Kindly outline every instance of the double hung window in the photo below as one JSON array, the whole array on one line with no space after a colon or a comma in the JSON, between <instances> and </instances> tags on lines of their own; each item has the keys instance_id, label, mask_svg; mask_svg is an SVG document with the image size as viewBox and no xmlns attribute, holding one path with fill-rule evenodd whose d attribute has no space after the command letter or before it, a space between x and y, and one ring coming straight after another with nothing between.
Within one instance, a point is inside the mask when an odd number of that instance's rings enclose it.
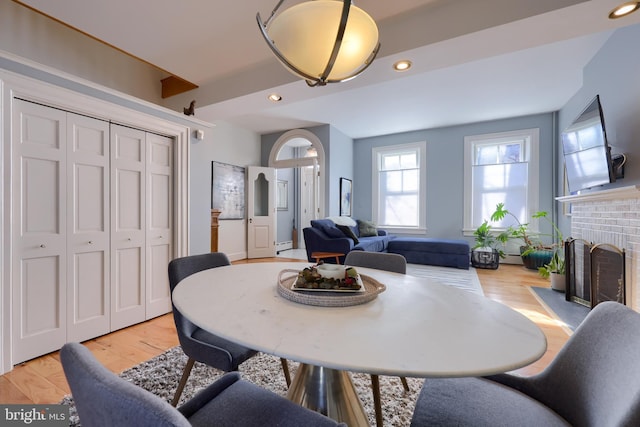
<instances>
[{"instance_id":1,"label":"double hung window","mask_svg":"<svg viewBox=\"0 0 640 427\"><path fill-rule=\"evenodd\" d=\"M539 129L527 130L465 137L465 207L464 226L466 234L470 234L485 220L489 220L498 203L504 203L506 208L517 216L521 223L527 223L538 202L538 147ZM505 228L516 223L508 216L500 223L491 223L494 228Z\"/></svg>"},{"instance_id":2,"label":"double hung window","mask_svg":"<svg viewBox=\"0 0 640 427\"><path fill-rule=\"evenodd\" d=\"M380 226L398 232L405 230L413 232L425 229L425 160L426 142L373 148L373 220Z\"/></svg>"}]
</instances>

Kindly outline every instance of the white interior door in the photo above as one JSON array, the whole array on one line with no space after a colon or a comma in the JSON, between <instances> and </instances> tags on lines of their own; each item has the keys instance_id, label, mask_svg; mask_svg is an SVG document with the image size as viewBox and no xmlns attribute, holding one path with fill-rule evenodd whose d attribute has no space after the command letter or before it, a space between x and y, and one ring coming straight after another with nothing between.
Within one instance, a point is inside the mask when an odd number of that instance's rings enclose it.
<instances>
[{"instance_id":1,"label":"white interior door","mask_svg":"<svg viewBox=\"0 0 640 427\"><path fill-rule=\"evenodd\" d=\"M15 99L12 120L12 211L12 272L12 360L14 364L58 349L66 342L67 284L66 253L66 187L65 172L67 168L65 139L66 112Z\"/></svg>"},{"instance_id":2,"label":"white interior door","mask_svg":"<svg viewBox=\"0 0 640 427\"><path fill-rule=\"evenodd\" d=\"M146 317L145 302L146 288L145 254L146 242L145 238L146 228L145 165L146 151L145 132L117 125L111 125L111 232L112 236L111 249L111 329L114 330L144 321Z\"/></svg>"},{"instance_id":3,"label":"white interior door","mask_svg":"<svg viewBox=\"0 0 640 427\"><path fill-rule=\"evenodd\" d=\"M68 310L67 315L69 341L82 341L110 332L110 270L109 177L109 123L84 116L68 113L67 130L67 158L69 166L67 170L67 228L68 232L67 245Z\"/></svg>"},{"instance_id":4,"label":"white interior door","mask_svg":"<svg viewBox=\"0 0 640 427\"><path fill-rule=\"evenodd\" d=\"M275 206L276 196L275 192L276 188L276 173L274 168L249 166L247 169L247 184L248 182L247 201L248 222L247 229L247 241L248 258L253 258L276 257L276 248L275 239L276 233L276 211Z\"/></svg>"},{"instance_id":5,"label":"white interior door","mask_svg":"<svg viewBox=\"0 0 640 427\"><path fill-rule=\"evenodd\" d=\"M167 269L167 265L172 258L173 193L172 189L173 139L155 134L147 133L147 193L146 270L146 318L149 319L172 311Z\"/></svg>"},{"instance_id":6,"label":"white interior door","mask_svg":"<svg viewBox=\"0 0 640 427\"><path fill-rule=\"evenodd\" d=\"M310 226L310 221L317 218L317 213L318 209L317 202L317 166L309 166L301 168L301 183L300 187L301 195L301 209L300 230ZM304 248L304 237L302 232L299 232L299 238L300 242L299 247Z\"/></svg>"}]
</instances>

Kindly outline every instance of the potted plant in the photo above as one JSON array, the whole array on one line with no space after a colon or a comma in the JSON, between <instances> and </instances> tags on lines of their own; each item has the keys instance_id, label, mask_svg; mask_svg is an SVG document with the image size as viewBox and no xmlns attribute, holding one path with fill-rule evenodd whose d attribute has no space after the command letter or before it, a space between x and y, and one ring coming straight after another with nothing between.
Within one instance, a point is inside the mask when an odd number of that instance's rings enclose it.
<instances>
[{"instance_id":1,"label":"potted plant","mask_svg":"<svg viewBox=\"0 0 640 427\"><path fill-rule=\"evenodd\" d=\"M555 290L564 292L566 289L565 260L561 250L559 248L554 251L551 261L543 266L538 268L538 271L541 276L545 278L550 278L551 284L551 288Z\"/></svg>"},{"instance_id":2,"label":"potted plant","mask_svg":"<svg viewBox=\"0 0 640 427\"><path fill-rule=\"evenodd\" d=\"M518 217L504 207L504 203L500 203L496 205L496 211L491 215L491 220L495 222L503 220L508 215L515 219L516 225L509 226L506 231L507 235L512 239L519 239L523 243L520 248L520 253L523 263L527 268L536 270L550 263L553 256L557 248L557 244L544 244L540 239L540 234L534 234L529 231L529 223L521 223ZM560 242L562 241L562 234L555 224L549 219L546 211L538 211L532 215L532 218L538 219L543 218L550 222L554 231L554 237L557 237Z\"/></svg>"},{"instance_id":3,"label":"potted plant","mask_svg":"<svg viewBox=\"0 0 640 427\"><path fill-rule=\"evenodd\" d=\"M552 246L553 254L550 261L542 266L538 267L538 271L541 276L545 278L550 278L552 289L564 292L566 288L565 264L564 249L564 244L562 232L558 228L554 222L547 218L547 212L538 212L536 214L538 218L546 218L553 228L556 241Z\"/></svg>"},{"instance_id":4,"label":"potted plant","mask_svg":"<svg viewBox=\"0 0 640 427\"><path fill-rule=\"evenodd\" d=\"M474 231L475 243L472 249L471 263L474 268L497 269L499 265L499 258L505 258L505 254L501 247L497 247L499 243L505 244L509 237L506 232L496 234L491 230L491 226L486 220Z\"/></svg>"}]
</instances>

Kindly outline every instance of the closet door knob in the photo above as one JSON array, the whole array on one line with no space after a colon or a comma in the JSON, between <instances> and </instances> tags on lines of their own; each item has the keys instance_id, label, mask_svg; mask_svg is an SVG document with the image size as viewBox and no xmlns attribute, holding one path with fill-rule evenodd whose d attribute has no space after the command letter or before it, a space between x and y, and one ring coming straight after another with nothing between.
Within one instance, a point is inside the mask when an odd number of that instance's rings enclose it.
<instances>
[{"instance_id":1,"label":"closet door knob","mask_svg":"<svg viewBox=\"0 0 640 427\"><path fill-rule=\"evenodd\" d=\"M40 247L41 248L46 248L46 245L45 244L41 244Z\"/></svg>"}]
</instances>

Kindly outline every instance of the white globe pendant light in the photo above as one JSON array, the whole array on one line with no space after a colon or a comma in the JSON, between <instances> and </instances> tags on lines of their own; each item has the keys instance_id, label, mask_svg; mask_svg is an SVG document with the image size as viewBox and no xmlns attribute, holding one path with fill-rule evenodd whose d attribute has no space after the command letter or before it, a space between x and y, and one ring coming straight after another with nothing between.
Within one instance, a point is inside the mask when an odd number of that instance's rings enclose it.
<instances>
[{"instance_id":1,"label":"white globe pendant light","mask_svg":"<svg viewBox=\"0 0 640 427\"><path fill-rule=\"evenodd\" d=\"M276 13L284 0L280 0L269 19L263 23L258 12L257 20L263 36L276 56L290 71L306 80L310 87L345 81L354 78L365 70L372 62L379 50L378 31L375 21L365 12L352 4L351 0L316 0L300 3L278 14Z\"/></svg>"}]
</instances>

